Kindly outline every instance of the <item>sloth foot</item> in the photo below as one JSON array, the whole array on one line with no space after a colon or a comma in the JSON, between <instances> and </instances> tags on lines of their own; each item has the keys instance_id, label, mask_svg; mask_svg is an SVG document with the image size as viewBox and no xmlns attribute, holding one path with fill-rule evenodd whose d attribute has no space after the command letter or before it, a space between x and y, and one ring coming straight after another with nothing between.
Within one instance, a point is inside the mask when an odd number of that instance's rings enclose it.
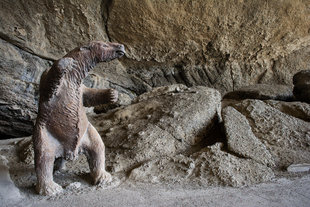
<instances>
[{"instance_id":1,"label":"sloth foot","mask_svg":"<svg viewBox=\"0 0 310 207\"><path fill-rule=\"evenodd\" d=\"M107 93L108 95L108 99L109 103L113 103L117 102L118 98L118 91L113 89L108 89Z\"/></svg>"},{"instance_id":2,"label":"sloth foot","mask_svg":"<svg viewBox=\"0 0 310 207\"><path fill-rule=\"evenodd\" d=\"M112 181L112 177L111 174L105 171L104 171L102 172L98 175L98 176L94 178L94 183L95 185L102 184L107 184L111 182Z\"/></svg>"},{"instance_id":3,"label":"sloth foot","mask_svg":"<svg viewBox=\"0 0 310 207\"><path fill-rule=\"evenodd\" d=\"M37 184L36 189L37 192L41 195L52 196L57 194L63 191L62 187L56 183L52 181L51 182L42 184L42 185Z\"/></svg>"}]
</instances>

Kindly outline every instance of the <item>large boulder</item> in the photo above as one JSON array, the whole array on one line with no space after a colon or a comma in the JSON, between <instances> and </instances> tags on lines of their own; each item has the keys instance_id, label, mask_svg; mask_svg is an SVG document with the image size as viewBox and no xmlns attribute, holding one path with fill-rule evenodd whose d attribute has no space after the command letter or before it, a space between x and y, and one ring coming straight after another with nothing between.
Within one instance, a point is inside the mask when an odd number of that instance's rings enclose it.
<instances>
[{"instance_id":1,"label":"large boulder","mask_svg":"<svg viewBox=\"0 0 310 207\"><path fill-rule=\"evenodd\" d=\"M93 123L100 133L107 148L107 165L109 169L116 172L129 170L144 162L159 156L172 155L180 153L189 152L199 146L204 139L207 133L216 122L218 113L220 107L221 95L217 90L204 87L198 87L188 88L182 85L172 85L172 86L160 88L146 94L138 98L134 104L120 108L105 114L102 114L92 117Z\"/></svg>"},{"instance_id":2,"label":"large boulder","mask_svg":"<svg viewBox=\"0 0 310 207\"><path fill-rule=\"evenodd\" d=\"M295 116L285 113L285 109L290 106L299 105L299 102L290 103L275 101L268 101L264 102L259 100L246 100L232 105L233 108L229 107L225 108L223 111L224 118L228 143L228 148L233 152L241 155L245 157L249 157L262 163L269 164L270 167L274 161L277 169L285 168L292 164L309 163L310 161L310 125L309 120L300 119L306 115L302 111L309 113L309 105L306 109L302 104L296 111L300 112Z\"/></svg>"}]
</instances>

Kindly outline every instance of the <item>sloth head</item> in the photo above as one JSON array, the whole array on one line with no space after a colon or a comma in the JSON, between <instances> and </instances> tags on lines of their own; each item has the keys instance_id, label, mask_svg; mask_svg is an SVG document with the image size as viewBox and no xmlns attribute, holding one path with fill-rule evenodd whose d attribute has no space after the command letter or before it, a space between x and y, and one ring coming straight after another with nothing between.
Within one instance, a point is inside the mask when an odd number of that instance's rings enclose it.
<instances>
[{"instance_id":1,"label":"sloth head","mask_svg":"<svg viewBox=\"0 0 310 207\"><path fill-rule=\"evenodd\" d=\"M125 50L124 45L116 43L107 43L100 41L93 41L87 46L81 48L85 48L89 49L92 56L93 57L99 62L107 62L112 60L118 58L122 57L125 53Z\"/></svg>"}]
</instances>

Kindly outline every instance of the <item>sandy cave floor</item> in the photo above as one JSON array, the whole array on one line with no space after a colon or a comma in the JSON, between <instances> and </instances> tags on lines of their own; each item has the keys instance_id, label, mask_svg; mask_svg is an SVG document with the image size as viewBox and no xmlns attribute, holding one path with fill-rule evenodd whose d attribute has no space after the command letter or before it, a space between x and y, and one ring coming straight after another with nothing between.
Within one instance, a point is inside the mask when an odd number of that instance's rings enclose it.
<instances>
[{"instance_id":1,"label":"sandy cave floor","mask_svg":"<svg viewBox=\"0 0 310 207\"><path fill-rule=\"evenodd\" d=\"M55 181L64 187L64 193L53 197L46 197L37 195L34 190L34 185L36 180L34 172L33 165L26 164L19 161L16 155L16 143L18 139L13 140L0 140L0 153L2 159L6 159L9 172L13 184L9 187L5 185L1 184L0 195L0 206L42 206L46 207L55 206L139 206L282 206L310 206L310 173L298 174L291 176L284 176L276 178L271 182L256 185L248 187L237 188L225 187L206 187L177 184L161 184L139 183L126 179L126 176L121 174L115 174L111 184L100 186L93 186L89 184L88 168L84 157L80 157L77 161L67 164L67 169L62 172L57 172L54 176ZM0 179L4 174L0 172ZM9 195L6 197L2 194Z\"/></svg>"}]
</instances>

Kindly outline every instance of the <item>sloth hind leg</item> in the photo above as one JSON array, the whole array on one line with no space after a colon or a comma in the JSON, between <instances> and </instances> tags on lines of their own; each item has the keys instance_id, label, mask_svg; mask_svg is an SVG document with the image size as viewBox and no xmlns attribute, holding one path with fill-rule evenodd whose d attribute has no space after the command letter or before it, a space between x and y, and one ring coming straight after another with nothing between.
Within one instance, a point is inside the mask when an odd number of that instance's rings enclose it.
<instances>
[{"instance_id":1,"label":"sloth hind leg","mask_svg":"<svg viewBox=\"0 0 310 207\"><path fill-rule=\"evenodd\" d=\"M36 189L39 194L44 195L54 195L62 191L62 187L53 181L53 169L56 151L58 146L50 139L56 139L50 135L45 127L37 125L34 130L33 139L35 158L35 169L37 176L37 182Z\"/></svg>"},{"instance_id":2,"label":"sloth hind leg","mask_svg":"<svg viewBox=\"0 0 310 207\"><path fill-rule=\"evenodd\" d=\"M90 169L92 179L94 184L108 183L111 182L112 178L110 174L105 169L105 147L103 142L99 134L95 128L89 123L87 131L85 135L82 140L82 147L87 157Z\"/></svg>"}]
</instances>

